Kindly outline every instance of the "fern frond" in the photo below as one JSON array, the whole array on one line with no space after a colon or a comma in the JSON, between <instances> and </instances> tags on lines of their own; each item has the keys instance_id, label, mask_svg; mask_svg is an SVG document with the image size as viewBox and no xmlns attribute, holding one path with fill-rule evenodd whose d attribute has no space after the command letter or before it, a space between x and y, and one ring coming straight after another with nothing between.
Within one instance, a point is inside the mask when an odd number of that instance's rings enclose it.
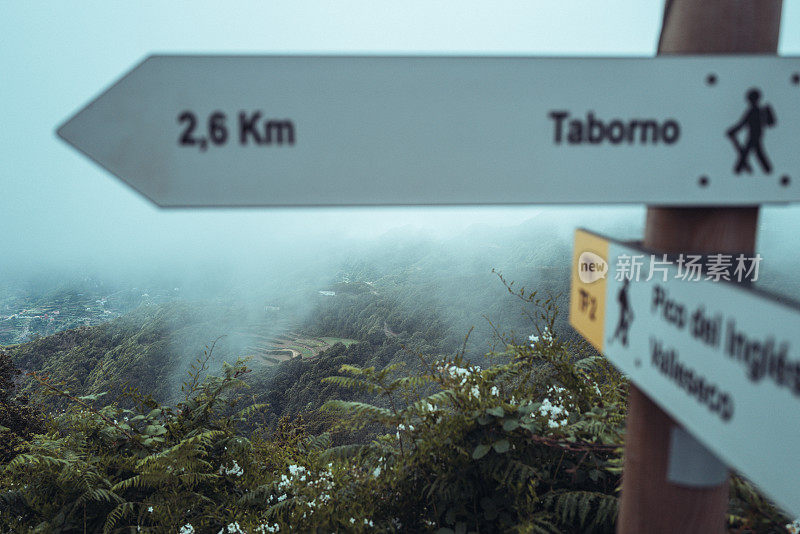
<instances>
[{"instance_id":1,"label":"fern frond","mask_svg":"<svg viewBox=\"0 0 800 534\"><path fill-rule=\"evenodd\" d=\"M268 408L268 404L262 403L257 404L253 404L249 406L238 412L237 416L240 418L245 418L250 417L259 411L264 410Z\"/></svg>"},{"instance_id":2,"label":"fern frond","mask_svg":"<svg viewBox=\"0 0 800 534\"><path fill-rule=\"evenodd\" d=\"M361 379L345 376L340 376L332 376L326 377L321 380L322 383L329 383L345 389L360 390L375 388Z\"/></svg>"},{"instance_id":3,"label":"fern frond","mask_svg":"<svg viewBox=\"0 0 800 534\"><path fill-rule=\"evenodd\" d=\"M585 491L565 491L548 494L543 501L546 508L552 510L563 526L577 526L586 532L597 530L603 530L614 524L617 514L618 503L616 497L597 492Z\"/></svg>"},{"instance_id":4,"label":"fern frond","mask_svg":"<svg viewBox=\"0 0 800 534\"><path fill-rule=\"evenodd\" d=\"M295 503L296 499L295 497L290 497L268 508L265 515L268 519L272 519L279 513L285 509L291 506Z\"/></svg>"},{"instance_id":5,"label":"fern frond","mask_svg":"<svg viewBox=\"0 0 800 534\"><path fill-rule=\"evenodd\" d=\"M134 503L128 502L123 502L114 508L108 515L104 524L103 529L103 534L110 534L116 525L125 515L132 514L134 510Z\"/></svg>"},{"instance_id":6,"label":"fern frond","mask_svg":"<svg viewBox=\"0 0 800 534\"><path fill-rule=\"evenodd\" d=\"M329 448L321 453L320 458L323 462L335 459L346 459L355 457L367 449L368 445L358 444L351 444L349 445L345 445Z\"/></svg>"},{"instance_id":7,"label":"fern frond","mask_svg":"<svg viewBox=\"0 0 800 534\"><path fill-rule=\"evenodd\" d=\"M96 489L91 489L82 494L76 501L76 505L81 505L88 502L103 502L119 504L125 502L122 498L112 491L101 488L94 488Z\"/></svg>"},{"instance_id":8,"label":"fern frond","mask_svg":"<svg viewBox=\"0 0 800 534\"><path fill-rule=\"evenodd\" d=\"M349 412L358 416L368 415L380 420L391 418L393 416L392 412L388 409L361 402L351 401L332 400L327 402L323 405L323 409L335 411Z\"/></svg>"},{"instance_id":9,"label":"fern frond","mask_svg":"<svg viewBox=\"0 0 800 534\"><path fill-rule=\"evenodd\" d=\"M331 444L331 434L326 432L317 436L310 436L302 443L302 450L310 452L321 452L329 448Z\"/></svg>"}]
</instances>

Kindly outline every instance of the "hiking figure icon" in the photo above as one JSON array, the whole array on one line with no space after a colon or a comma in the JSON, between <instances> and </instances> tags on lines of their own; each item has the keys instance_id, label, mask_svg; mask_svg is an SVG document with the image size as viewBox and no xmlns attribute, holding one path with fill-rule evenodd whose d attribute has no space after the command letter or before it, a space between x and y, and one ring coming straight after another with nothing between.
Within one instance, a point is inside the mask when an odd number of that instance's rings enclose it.
<instances>
[{"instance_id":1,"label":"hiking figure icon","mask_svg":"<svg viewBox=\"0 0 800 534\"><path fill-rule=\"evenodd\" d=\"M757 159L765 174L771 173L772 166L764 150L762 140L765 127L773 127L776 123L775 113L769 104L758 106L761 98L761 91L754 87L746 93L746 98L749 103L749 107L739 121L726 131L727 135L731 140L738 154L738 159L734 168L735 174L741 174L742 171L753 172L748 160L750 154L755 153ZM738 132L746 128L747 137L744 143L739 142Z\"/></svg>"},{"instance_id":2,"label":"hiking figure icon","mask_svg":"<svg viewBox=\"0 0 800 534\"><path fill-rule=\"evenodd\" d=\"M630 278L626 277L623 282L623 284L618 293L617 298L620 309L620 315L617 327L613 336L609 342L619 339L626 348L628 344L628 332L634 317L634 315L629 302L628 293L630 285Z\"/></svg>"}]
</instances>

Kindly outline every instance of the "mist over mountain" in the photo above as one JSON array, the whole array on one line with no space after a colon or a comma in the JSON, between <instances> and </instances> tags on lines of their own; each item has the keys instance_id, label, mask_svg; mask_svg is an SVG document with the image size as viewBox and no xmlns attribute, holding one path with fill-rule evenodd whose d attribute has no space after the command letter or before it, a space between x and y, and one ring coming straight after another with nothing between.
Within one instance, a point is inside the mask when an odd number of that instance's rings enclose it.
<instances>
[{"instance_id":1,"label":"mist over mountain","mask_svg":"<svg viewBox=\"0 0 800 534\"><path fill-rule=\"evenodd\" d=\"M256 224L229 238L219 229L185 237L180 247L154 232L150 247L130 251L123 243L51 257L33 269L12 261L0 287L0 430L5 433L0 452L0 509L0 525L12 531L38 525L66 532L101 531L108 525L143 525L210 527L241 524L247 533L280 528L350 531L357 519L368 533L378 522L385 531L430 531L436 525L481 524L485 531L503 531L529 520L520 510L538 513L533 523L553 531L613 532L616 517L619 455L626 409L627 381L568 326L568 297L574 229L580 226L622 240L639 240L644 220L642 209L581 209L540 209L526 216L479 220L408 218L390 226L362 212L359 223L292 232L297 213L287 212L286 232L261 232ZM734 478L731 510L748 520L776 526L787 519L744 481ZM784 241L762 224L763 261L759 287L796 288L791 264L770 261L783 253ZM513 480L541 480L544 496L533 503ZM81 498L92 505L87 516L74 509ZM308 516L309 503L325 507L329 511ZM583 449L563 449L562 443L579 443ZM430 507L429 492L444 509ZM769 226L782 214L767 213ZM307 485L312 470L322 478ZM564 462L572 471L551 470Z\"/></svg>"},{"instance_id":2,"label":"mist over mountain","mask_svg":"<svg viewBox=\"0 0 800 534\"><path fill-rule=\"evenodd\" d=\"M154 258L144 253L139 261L130 262L123 246L109 247L102 262L92 263L94 251L82 250L87 255L79 268L69 262L61 265L44 260L37 269L28 270L10 261L0 291L5 337L1 340L7 344L77 326L100 324L139 307L177 300L224 302L260 319L266 306L278 307L291 314L294 322L305 320L316 304L309 296L333 284L346 281L375 283L385 291L396 291L401 303L404 290L424 295L425 306L433 310L447 310L449 325L462 336L473 325L485 334L486 316L502 312L504 291L493 269L518 286L564 294L568 278L572 226L587 218L585 210L544 210L516 225L462 221L426 226L424 220L410 222L375 234L374 228L354 229L332 236L330 229L299 236L266 235L243 246L244 237L209 239L198 251L170 250L170 240L153 234L150 250L163 251ZM640 210L621 210L618 216L604 217L609 233L635 235L640 224ZM251 228L241 230L251 236L257 232ZM188 243L197 238L187 233Z\"/></svg>"}]
</instances>

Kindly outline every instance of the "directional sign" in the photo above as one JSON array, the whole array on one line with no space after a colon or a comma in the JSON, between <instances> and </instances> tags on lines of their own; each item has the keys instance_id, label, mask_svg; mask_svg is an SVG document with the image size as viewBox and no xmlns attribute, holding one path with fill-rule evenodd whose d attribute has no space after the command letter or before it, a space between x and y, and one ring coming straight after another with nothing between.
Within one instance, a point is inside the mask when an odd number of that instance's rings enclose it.
<instances>
[{"instance_id":1,"label":"directional sign","mask_svg":"<svg viewBox=\"0 0 800 534\"><path fill-rule=\"evenodd\" d=\"M516 57L259 57L151 56L58 129L61 137L160 206L236 206L585 203L641 203L671 205L727 205L800 201L800 58L751 57L694 57L557 59Z\"/></svg>"},{"instance_id":2,"label":"directional sign","mask_svg":"<svg viewBox=\"0 0 800 534\"><path fill-rule=\"evenodd\" d=\"M800 331L800 305L777 300L767 294L726 282L725 278L752 279L759 262L741 255L681 256L670 258L612 241L583 230L576 231L570 306L570 323L653 400L722 459L756 483L780 505L800 516L800 487L797 482L800 465Z\"/></svg>"}]
</instances>

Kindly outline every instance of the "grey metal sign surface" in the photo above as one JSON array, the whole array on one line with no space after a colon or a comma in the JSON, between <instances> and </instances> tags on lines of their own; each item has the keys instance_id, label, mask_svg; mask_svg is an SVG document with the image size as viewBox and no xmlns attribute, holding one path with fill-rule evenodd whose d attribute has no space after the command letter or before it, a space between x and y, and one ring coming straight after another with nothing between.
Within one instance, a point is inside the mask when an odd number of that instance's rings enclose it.
<instances>
[{"instance_id":1,"label":"grey metal sign surface","mask_svg":"<svg viewBox=\"0 0 800 534\"><path fill-rule=\"evenodd\" d=\"M740 471L788 511L800 516L800 487L797 482L800 465L800 360L800 304L724 281L754 272L754 264L736 255L709 255L703 270L693 254L667 258L580 229L576 232L570 304L570 323L656 403L730 466Z\"/></svg>"},{"instance_id":2,"label":"grey metal sign surface","mask_svg":"<svg viewBox=\"0 0 800 534\"><path fill-rule=\"evenodd\" d=\"M524 57L150 56L57 130L62 138L160 206L249 206L575 203L642 203L668 205L737 205L800 201L800 59L775 57L531 58Z\"/></svg>"}]
</instances>

